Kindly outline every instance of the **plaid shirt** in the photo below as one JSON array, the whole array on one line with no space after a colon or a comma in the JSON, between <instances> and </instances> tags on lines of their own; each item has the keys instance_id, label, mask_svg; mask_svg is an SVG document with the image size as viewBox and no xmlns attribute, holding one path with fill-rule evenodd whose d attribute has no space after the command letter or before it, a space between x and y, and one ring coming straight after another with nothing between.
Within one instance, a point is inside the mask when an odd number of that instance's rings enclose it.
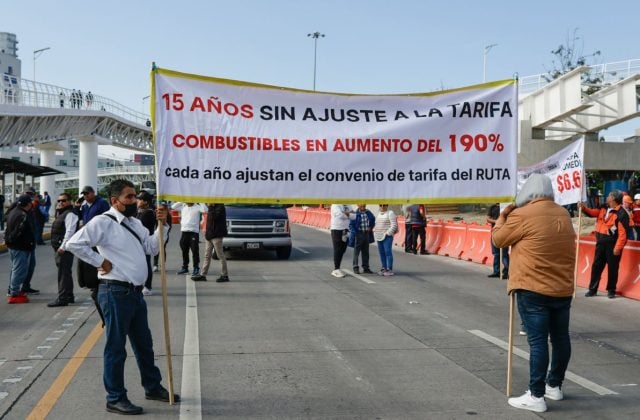
<instances>
[{"instance_id":1,"label":"plaid shirt","mask_svg":"<svg viewBox=\"0 0 640 420\"><path fill-rule=\"evenodd\" d=\"M362 232L367 232L369 229L369 221L366 212L362 212L360 213L361 217L361 222L359 227L359 231Z\"/></svg>"}]
</instances>

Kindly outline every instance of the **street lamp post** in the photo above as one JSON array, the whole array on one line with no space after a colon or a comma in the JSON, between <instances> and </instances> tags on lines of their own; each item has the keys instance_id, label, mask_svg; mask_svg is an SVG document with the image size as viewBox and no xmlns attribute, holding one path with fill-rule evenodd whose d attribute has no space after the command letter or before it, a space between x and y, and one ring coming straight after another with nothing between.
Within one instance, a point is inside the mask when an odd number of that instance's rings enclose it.
<instances>
[{"instance_id":1,"label":"street lamp post","mask_svg":"<svg viewBox=\"0 0 640 420\"><path fill-rule=\"evenodd\" d=\"M486 58L489 51L494 47L498 45L499 44L494 43L487 46L486 45L484 49L483 60L483 82L486 82Z\"/></svg>"},{"instance_id":2,"label":"street lamp post","mask_svg":"<svg viewBox=\"0 0 640 420\"><path fill-rule=\"evenodd\" d=\"M316 88L316 79L317 57L317 42L319 37L326 37L324 36L326 35L321 33L317 31L313 33L310 33L306 36L311 37L314 39L314 63L313 84L313 89L315 92Z\"/></svg>"},{"instance_id":3,"label":"street lamp post","mask_svg":"<svg viewBox=\"0 0 640 420\"><path fill-rule=\"evenodd\" d=\"M47 47L39 49L33 51L33 80L35 83L36 79L36 59L44 52L51 49L50 47Z\"/></svg>"}]
</instances>

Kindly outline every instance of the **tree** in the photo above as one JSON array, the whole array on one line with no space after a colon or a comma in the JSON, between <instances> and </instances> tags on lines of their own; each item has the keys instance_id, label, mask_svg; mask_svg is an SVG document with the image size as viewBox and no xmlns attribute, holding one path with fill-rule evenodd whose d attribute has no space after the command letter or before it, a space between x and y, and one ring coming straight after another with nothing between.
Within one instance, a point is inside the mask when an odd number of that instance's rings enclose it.
<instances>
[{"instance_id":1,"label":"tree","mask_svg":"<svg viewBox=\"0 0 640 420\"><path fill-rule=\"evenodd\" d=\"M560 45L555 49L550 52L556 57L552 60L553 68L547 71L547 75L543 77L549 82L581 66L589 66L594 65L595 58L601 55L601 51L597 50L590 54L586 55L583 53L584 43L577 41L582 41L578 34L580 28L574 28L573 32L567 36L565 43ZM589 95L598 91L602 86L603 78L602 74L598 75L591 72L582 73L582 84L586 86L585 93Z\"/></svg>"}]
</instances>

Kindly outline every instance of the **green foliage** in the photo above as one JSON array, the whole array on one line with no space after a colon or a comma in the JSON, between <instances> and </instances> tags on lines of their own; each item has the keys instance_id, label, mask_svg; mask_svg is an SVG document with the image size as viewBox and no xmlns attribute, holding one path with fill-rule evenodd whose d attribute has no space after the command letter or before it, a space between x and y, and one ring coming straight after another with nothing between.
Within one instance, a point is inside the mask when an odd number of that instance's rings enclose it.
<instances>
[{"instance_id":1,"label":"green foliage","mask_svg":"<svg viewBox=\"0 0 640 420\"><path fill-rule=\"evenodd\" d=\"M594 65L595 58L601 56L601 51L597 50L590 54L586 55L583 52L584 45L580 38L578 34L579 28L574 28L573 32L567 36L565 43L560 45L550 53L555 57L552 61L553 68L547 71L548 74L543 77L549 82L556 79L569 72L581 66L589 66ZM582 73L582 82L585 87L585 94L589 95L596 92L602 87L603 75L594 75L590 72Z\"/></svg>"}]
</instances>

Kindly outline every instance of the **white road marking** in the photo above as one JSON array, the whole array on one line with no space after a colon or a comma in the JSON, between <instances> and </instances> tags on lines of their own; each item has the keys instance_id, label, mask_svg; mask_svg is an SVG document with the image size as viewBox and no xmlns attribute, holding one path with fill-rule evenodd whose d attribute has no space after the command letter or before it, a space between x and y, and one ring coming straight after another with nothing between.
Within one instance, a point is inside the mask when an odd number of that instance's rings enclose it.
<instances>
[{"instance_id":1,"label":"white road marking","mask_svg":"<svg viewBox=\"0 0 640 420\"><path fill-rule=\"evenodd\" d=\"M310 254L310 251L307 251L302 248L295 246L294 249L298 250L298 251L303 253L306 254Z\"/></svg>"},{"instance_id":2,"label":"white road marking","mask_svg":"<svg viewBox=\"0 0 640 420\"><path fill-rule=\"evenodd\" d=\"M342 269L341 271L342 271L368 284L376 284L376 282L369 279L365 277L355 273L349 270Z\"/></svg>"},{"instance_id":3,"label":"white road marking","mask_svg":"<svg viewBox=\"0 0 640 420\"><path fill-rule=\"evenodd\" d=\"M3 380L3 383L16 383L22 381L23 378L21 377L17 377L19 378L8 378Z\"/></svg>"},{"instance_id":4,"label":"white road marking","mask_svg":"<svg viewBox=\"0 0 640 420\"><path fill-rule=\"evenodd\" d=\"M197 299L195 282L188 280L186 282L186 306L185 329L183 352L183 357L180 412L180 419L193 419L198 420L202 419L201 392L199 350L199 333L197 303Z\"/></svg>"},{"instance_id":5,"label":"white road marking","mask_svg":"<svg viewBox=\"0 0 640 420\"><path fill-rule=\"evenodd\" d=\"M599 395L617 395L618 393L608 389L589 380L569 371L566 371L565 378L584 388L589 390ZM468 332L493 344L503 349L508 351L508 343L505 342L480 330L469 330ZM529 360L529 353L518 348L514 347L513 350L513 354L521 357L526 360Z\"/></svg>"}]
</instances>

